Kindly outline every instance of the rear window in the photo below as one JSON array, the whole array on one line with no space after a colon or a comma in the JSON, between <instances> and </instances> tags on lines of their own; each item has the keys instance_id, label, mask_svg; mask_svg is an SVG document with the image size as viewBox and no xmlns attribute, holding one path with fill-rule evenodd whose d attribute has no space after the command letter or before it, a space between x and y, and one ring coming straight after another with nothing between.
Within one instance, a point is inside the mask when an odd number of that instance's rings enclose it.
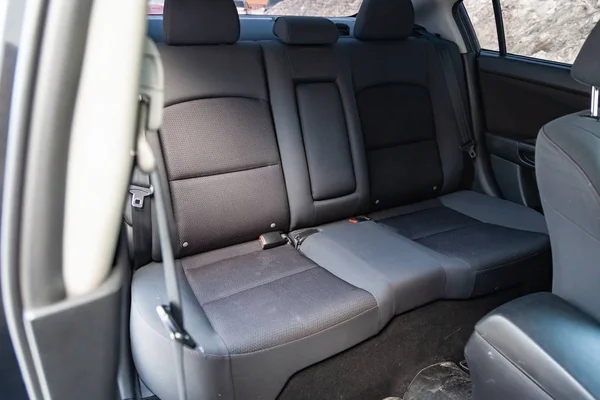
<instances>
[{"instance_id":1,"label":"rear window","mask_svg":"<svg viewBox=\"0 0 600 400\"><path fill-rule=\"evenodd\" d=\"M352 0L348 1L342 0L233 0L235 4L239 14L266 15L309 16L336 17L345 17L355 15L358 11L362 0ZM150 0L148 6L148 15L162 15L163 11L164 0Z\"/></svg>"}]
</instances>

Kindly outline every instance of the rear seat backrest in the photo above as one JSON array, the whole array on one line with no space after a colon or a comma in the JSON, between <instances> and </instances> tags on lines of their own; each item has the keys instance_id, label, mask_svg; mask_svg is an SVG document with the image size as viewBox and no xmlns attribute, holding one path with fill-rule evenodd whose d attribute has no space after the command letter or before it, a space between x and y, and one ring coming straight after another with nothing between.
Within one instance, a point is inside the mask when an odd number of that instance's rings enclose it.
<instances>
[{"instance_id":1,"label":"rear seat backrest","mask_svg":"<svg viewBox=\"0 0 600 400\"><path fill-rule=\"evenodd\" d=\"M284 181L271 114L260 47L255 43L235 43L239 35L239 21L233 2L184 0L189 5L170 8L168 1L164 13L166 46L159 46L165 72L165 97L164 124L159 138L170 190L177 234L177 244L180 257L256 239L260 234L274 230L288 231L289 225L289 212ZM195 12L184 15L170 15L177 10L189 10L195 7ZM168 24L172 18L178 24ZM207 13L205 7L212 7Z\"/></svg>"},{"instance_id":2,"label":"rear seat backrest","mask_svg":"<svg viewBox=\"0 0 600 400\"><path fill-rule=\"evenodd\" d=\"M274 23L274 32L283 43L261 41L264 53L274 118L286 181L294 183L287 185L291 214L291 228L296 229L325 223L361 213L366 210L368 203L368 181L362 136L351 81L349 65L341 59L340 49L332 45L338 40L338 30L334 23L324 18L292 17L280 17Z\"/></svg>"},{"instance_id":3,"label":"rear seat backrest","mask_svg":"<svg viewBox=\"0 0 600 400\"><path fill-rule=\"evenodd\" d=\"M358 14L354 31L355 40L346 40L341 43L350 48L353 81L367 155L371 198L370 209L382 209L438 196L455 190L460 182L463 165L463 157L459 147L458 128L446 87L438 53L434 45L425 39L411 37L414 24L414 12L411 0L379 1L364 0Z\"/></svg>"}]
</instances>

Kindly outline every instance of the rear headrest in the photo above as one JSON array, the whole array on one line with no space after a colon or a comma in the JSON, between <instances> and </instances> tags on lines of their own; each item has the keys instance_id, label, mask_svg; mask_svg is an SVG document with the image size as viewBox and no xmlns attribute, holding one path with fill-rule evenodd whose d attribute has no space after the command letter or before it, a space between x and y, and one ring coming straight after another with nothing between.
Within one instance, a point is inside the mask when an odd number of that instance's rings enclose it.
<instances>
[{"instance_id":1,"label":"rear headrest","mask_svg":"<svg viewBox=\"0 0 600 400\"><path fill-rule=\"evenodd\" d=\"M288 17L278 17L273 27L273 32L282 42L292 45L318 45L331 44L337 42L339 34L337 26L333 22L328 19L319 17Z\"/></svg>"},{"instance_id":2,"label":"rear headrest","mask_svg":"<svg viewBox=\"0 0 600 400\"><path fill-rule=\"evenodd\" d=\"M571 69L571 74L574 79L584 84L596 87L600 87L600 21L593 29L583 45Z\"/></svg>"},{"instance_id":3,"label":"rear headrest","mask_svg":"<svg viewBox=\"0 0 600 400\"><path fill-rule=\"evenodd\" d=\"M357 15L354 28L354 34L355 38L363 41L398 40L404 39L408 37L412 34L414 23L414 9L411 0L364 0Z\"/></svg>"},{"instance_id":4,"label":"rear headrest","mask_svg":"<svg viewBox=\"0 0 600 400\"><path fill-rule=\"evenodd\" d=\"M234 2L230 0L166 0L163 13L163 26L165 41L168 45L192 45L225 44L235 43L239 38L240 30L239 17Z\"/></svg>"}]
</instances>

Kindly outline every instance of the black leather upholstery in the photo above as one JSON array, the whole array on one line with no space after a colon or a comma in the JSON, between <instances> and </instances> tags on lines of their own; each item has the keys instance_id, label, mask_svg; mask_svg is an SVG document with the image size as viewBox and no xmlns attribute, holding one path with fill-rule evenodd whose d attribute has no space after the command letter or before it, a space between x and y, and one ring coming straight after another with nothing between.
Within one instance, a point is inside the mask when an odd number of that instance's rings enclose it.
<instances>
[{"instance_id":1,"label":"black leather upholstery","mask_svg":"<svg viewBox=\"0 0 600 400\"><path fill-rule=\"evenodd\" d=\"M600 382L597 378L598 365L600 365L600 324L581 312L559 297L549 293L541 293L524 297L501 306L479 322L466 348L466 354L473 382L473 398L495 400L514 398L523 399L596 399L600 397Z\"/></svg>"}]
</instances>

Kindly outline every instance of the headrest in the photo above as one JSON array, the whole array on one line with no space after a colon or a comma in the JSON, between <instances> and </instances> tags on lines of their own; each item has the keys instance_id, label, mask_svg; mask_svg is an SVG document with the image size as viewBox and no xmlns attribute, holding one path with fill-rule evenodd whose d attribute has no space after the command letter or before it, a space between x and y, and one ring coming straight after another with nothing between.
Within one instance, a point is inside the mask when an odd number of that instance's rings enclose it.
<instances>
[{"instance_id":1,"label":"headrest","mask_svg":"<svg viewBox=\"0 0 600 400\"><path fill-rule=\"evenodd\" d=\"M584 84L596 87L600 87L600 21L593 29L583 45L571 69L571 74L574 79Z\"/></svg>"},{"instance_id":2,"label":"headrest","mask_svg":"<svg viewBox=\"0 0 600 400\"><path fill-rule=\"evenodd\" d=\"M414 10L411 0L364 0L357 15L354 28L354 34L355 38L363 41L398 40L404 39L408 37L412 34L414 23Z\"/></svg>"},{"instance_id":3,"label":"headrest","mask_svg":"<svg viewBox=\"0 0 600 400\"><path fill-rule=\"evenodd\" d=\"M240 31L239 18L234 2L230 0L166 0L163 13L163 26L165 41L168 45L192 45L225 44L235 43L239 38Z\"/></svg>"},{"instance_id":4,"label":"headrest","mask_svg":"<svg viewBox=\"0 0 600 400\"><path fill-rule=\"evenodd\" d=\"M284 43L292 45L318 45L331 44L337 42L339 34L337 26L330 20L326 18L316 17L281 17L277 18L273 27L273 33Z\"/></svg>"}]
</instances>

